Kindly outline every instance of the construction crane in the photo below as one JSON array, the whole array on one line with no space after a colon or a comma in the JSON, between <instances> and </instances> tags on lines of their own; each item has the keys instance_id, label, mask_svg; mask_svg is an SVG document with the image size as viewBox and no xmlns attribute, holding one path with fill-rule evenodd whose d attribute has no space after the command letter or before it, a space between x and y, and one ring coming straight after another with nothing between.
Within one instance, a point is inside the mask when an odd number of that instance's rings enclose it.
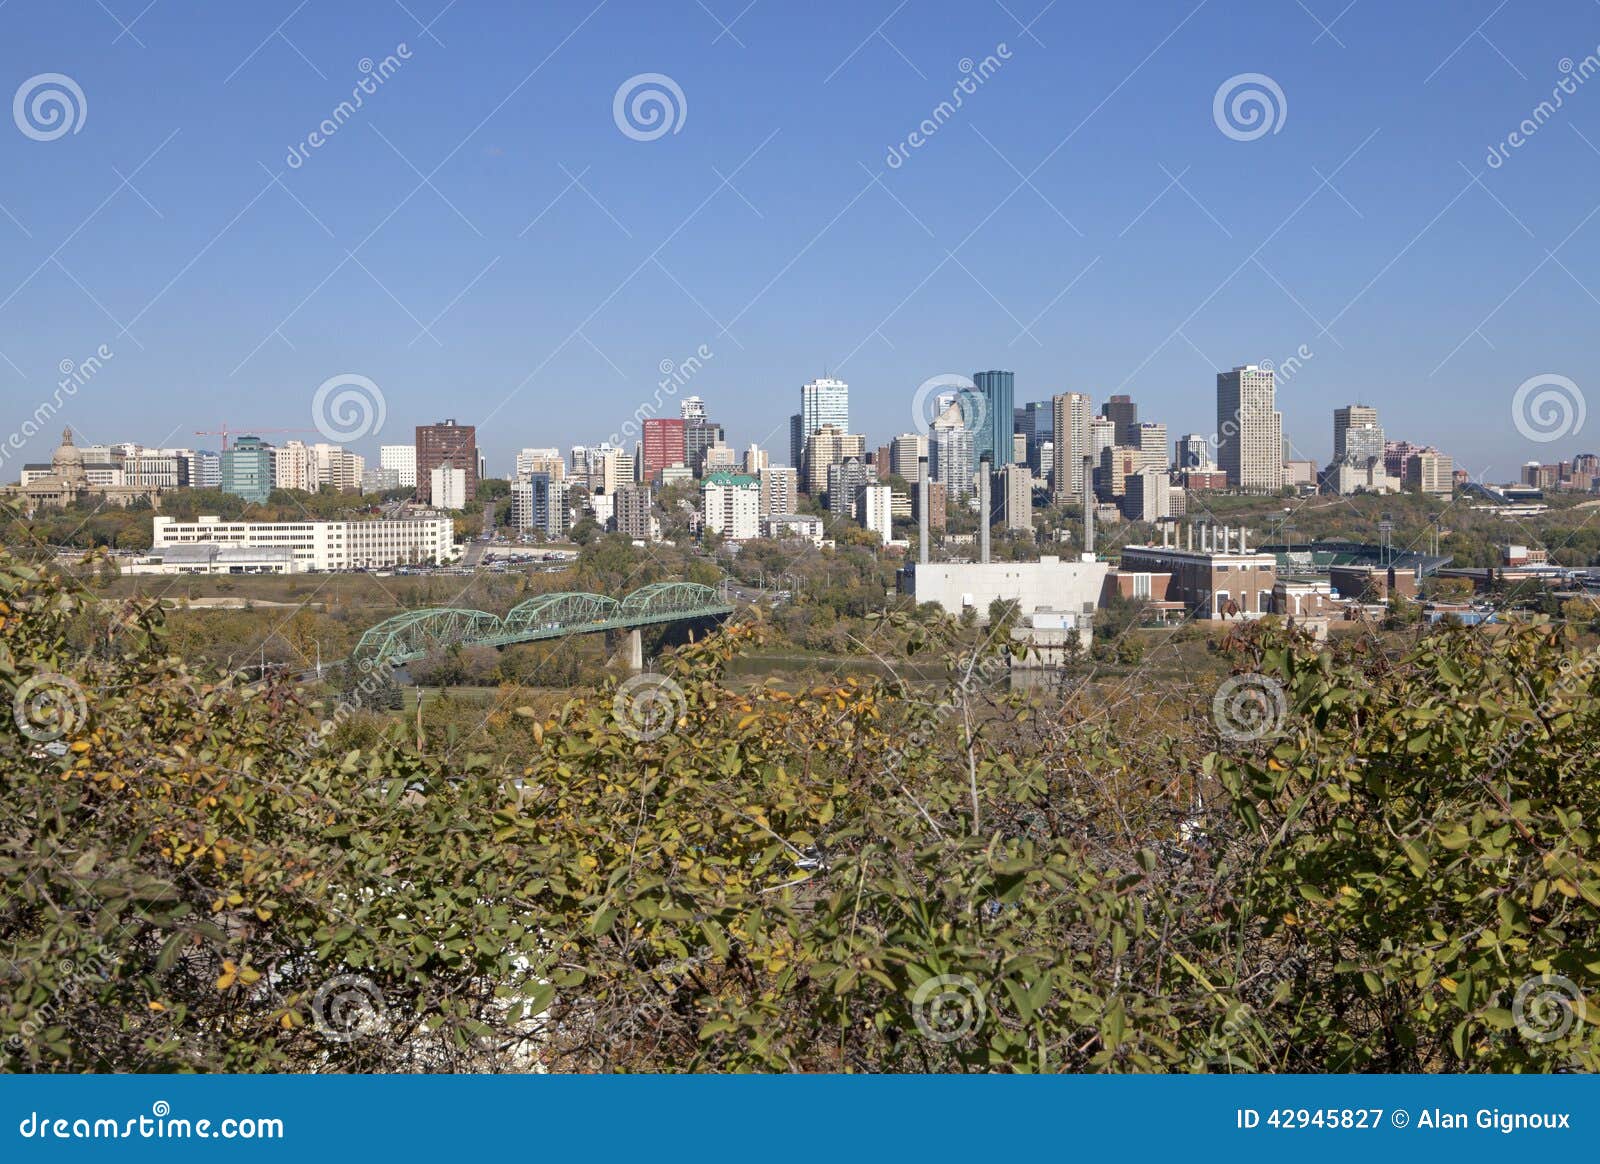
<instances>
[{"instance_id":1,"label":"construction crane","mask_svg":"<svg viewBox=\"0 0 1600 1164\"><path fill-rule=\"evenodd\" d=\"M193 435L216 435L221 437L221 449L225 452L228 448L228 441L231 436L269 434L321 432L314 428L294 428L249 426L230 428L224 421L218 430L195 430Z\"/></svg>"}]
</instances>

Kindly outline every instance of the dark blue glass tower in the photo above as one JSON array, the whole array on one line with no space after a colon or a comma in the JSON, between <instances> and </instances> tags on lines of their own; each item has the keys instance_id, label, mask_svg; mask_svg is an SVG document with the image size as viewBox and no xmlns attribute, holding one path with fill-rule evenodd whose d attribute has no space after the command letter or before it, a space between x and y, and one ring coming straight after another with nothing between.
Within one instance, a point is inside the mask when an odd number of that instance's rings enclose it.
<instances>
[{"instance_id":1,"label":"dark blue glass tower","mask_svg":"<svg viewBox=\"0 0 1600 1164\"><path fill-rule=\"evenodd\" d=\"M1014 372L993 370L974 373L973 379L977 392L984 399L986 413L980 428L973 434L974 470L983 456L988 456L995 467L1012 463L1012 439L1014 427Z\"/></svg>"}]
</instances>

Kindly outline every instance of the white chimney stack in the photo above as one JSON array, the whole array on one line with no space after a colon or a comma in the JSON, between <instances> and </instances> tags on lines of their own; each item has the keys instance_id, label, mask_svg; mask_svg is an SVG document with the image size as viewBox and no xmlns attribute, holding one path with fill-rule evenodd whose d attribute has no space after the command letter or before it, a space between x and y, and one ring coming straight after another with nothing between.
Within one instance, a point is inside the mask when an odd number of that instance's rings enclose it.
<instances>
[{"instance_id":1,"label":"white chimney stack","mask_svg":"<svg viewBox=\"0 0 1600 1164\"><path fill-rule=\"evenodd\" d=\"M924 565L929 563L931 518L930 507L929 464L928 456L924 454L918 457L919 522L920 530L920 563Z\"/></svg>"}]
</instances>

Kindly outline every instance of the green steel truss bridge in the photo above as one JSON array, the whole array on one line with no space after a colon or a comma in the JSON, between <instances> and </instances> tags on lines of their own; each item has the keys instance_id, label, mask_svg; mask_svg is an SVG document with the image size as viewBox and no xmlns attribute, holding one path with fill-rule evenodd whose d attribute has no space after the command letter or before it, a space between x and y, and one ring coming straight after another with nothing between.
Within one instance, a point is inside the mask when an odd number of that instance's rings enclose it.
<instances>
[{"instance_id":1,"label":"green steel truss bridge","mask_svg":"<svg viewBox=\"0 0 1600 1164\"><path fill-rule=\"evenodd\" d=\"M520 603L503 617L475 609L425 608L393 616L365 630L351 655L352 662L395 666L420 659L431 652L457 646L500 646L608 631L635 631L642 627L682 621L724 617L735 610L714 588L686 582L658 582L641 587L620 600L588 592L547 593Z\"/></svg>"}]
</instances>

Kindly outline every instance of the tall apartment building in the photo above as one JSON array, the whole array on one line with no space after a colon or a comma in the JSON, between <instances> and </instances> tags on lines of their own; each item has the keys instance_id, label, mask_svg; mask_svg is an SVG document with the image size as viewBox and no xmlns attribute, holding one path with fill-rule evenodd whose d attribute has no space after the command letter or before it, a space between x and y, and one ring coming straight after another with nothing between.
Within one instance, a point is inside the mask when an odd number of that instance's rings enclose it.
<instances>
[{"instance_id":1,"label":"tall apartment building","mask_svg":"<svg viewBox=\"0 0 1600 1164\"><path fill-rule=\"evenodd\" d=\"M569 512L566 485L546 471L534 471L514 482L511 487L513 522L518 529L539 531L548 539L560 538L567 532Z\"/></svg>"},{"instance_id":2,"label":"tall apartment building","mask_svg":"<svg viewBox=\"0 0 1600 1164\"><path fill-rule=\"evenodd\" d=\"M909 482L913 482L917 479L919 458L928 455L929 442L927 436L919 433L905 433L896 436L889 446L889 472Z\"/></svg>"},{"instance_id":3,"label":"tall apartment building","mask_svg":"<svg viewBox=\"0 0 1600 1164\"><path fill-rule=\"evenodd\" d=\"M274 488L313 492L317 492L319 479L318 467L312 449L299 440L292 440L271 449Z\"/></svg>"},{"instance_id":4,"label":"tall apartment building","mask_svg":"<svg viewBox=\"0 0 1600 1164\"><path fill-rule=\"evenodd\" d=\"M399 488L415 488L417 484L417 451L415 445L390 444L380 446L380 468L395 471Z\"/></svg>"},{"instance_id":5,"label":"tall apartment building","mask_svg":"<svg viewBox=\"0 0 1600 1164\"><path fill-rule=\"evenodd\" d=\"M892 488L887 485L868 484L859 489L856 504L856 516L861 525L869 532L877 534L884 545L892 539Z\"/></svg>"},{"instance_id":6,"label":"tall apartment building","mask_svg":"<svg viewBox=\"0 0 1600 1164\"><path fill-rule=\"evenodd\" d=\"M998 466L1010 463L1015 419L1014 398L1014 373L1010 371L991 370L974 373L973 380L976 391L984 401L986 411L982 424L974 435L974 459L972 467L975 472L979 461L987 455L992 464Z\"/></svg>"},{"instance_id":7,"label":"tall apartment building","mask_svg":"<svg viewBox=\"0 0 1600 1164\"><path fill-rule=\"evenodd\" d=\"M198 450L193 454L189 475L191 486L198 489L219 489L221 484L221 459L219 454L205 450Z\"/></svg>"},{"instance_id":8,"label":"tall apartment building","mask_svg":"<svg viewBox=\"0 0 1600 1164\"><path fill-rule=\"evenodd\" d=\"M1227 474L1230 487L1246 492L1277 493L1283 486L1282 418L1275 406L1275 375L1272 370L1253 365L1242 365L1217 375L1217 407L1218 461L1220 469Z\"/></svg>"},{"instance_id":9,"label":"tall apartment building","mask_svg":"<svg viewBox=\"0 0 1600 1164\"><path fill-rule=\"evenodd\" d=\"M654 417L643 420L642 468L643 480L649 482L658 479L663 469L676 465L687 465L685 421L681 418L668 418Z\"/></svg>"},{"instance_id":10,"label":"tall apartment building","mask_svg":"<svg viewBox=\"0 0 1600 1164\"><path fill-rule=\"evenodd\" d=\"M870 466L857 457L852 456L828 466L826 487L828 511L840 516L854 516L860 491L867 486L877 484L876 475Z\"/></svg>"},{"instance_id":11,"label":"tall apartment building","mask_svg":"<svg viewBox=\"0 0 1600 1164\"><path fill-rule=\"evenodd\" d=\"M828 489L828 469L848 458L854 458L864 462L866 454L865 435L851 434L832 424L825 424L808 434L805 464L805 476L808 494L815 496Z\"/></svg>"},{"instance_id":12,"label":"tall apartment building","mask_svg":"<svg viewBox=\"0 0 1600 1164\"><path fill-rule=\"evenodd\" d=\"M759 471L758 478L760 485L760 515L764 517L790 515L797 512L798 502L798 472L795 468L786 466L769 466Z\"/></svg>"},{"instance_id":13,"label":"tall apartment building","mask_svg":"<svg viewBox=\"0 0 1600 1164\"><path fill-rule=\"evenodd\" d=\"M752 444L746 450L743 456L743 472L748 475L757 475L770 465L770 455L757 444Z\"/></svg>"},{"instance_id":14,"label":"tall apartment building","mask_svg":"<svg viewBox=\"0 0 1600 1164\"><path fill-rule=\"evenodd\" d=\"M950 400L932 423L929 436L930 478L942 485L948 497L959 498L969 496L975 491L974 448L975 438L961 401L958 397Z\"/></svg>"},{"instance_id":15,"label":"tall apartment building","mask_svg":"<svg viewBox=\"0 0 1600 1164\"><path fill-rule=\"evenodd\" d=\"M652 541L654 534L653 507L652 493L649 487L640 485L623 485L616 490L614 516L617 530L632 539L644 541Z\"/></svg>"},{"instance_id":16,"label":"tall apartment building","mask_svg":"<svg viewBox=\"0 0 1600 1164\"><path fill-rule=\"evenodd\" d=\"M760 488L756 477L727 473L714 473L706 477L702 484L702 515L707 527L729 541L741 542L758 537L760 532L760 517L759 510Z\"/></svg>"},{"instance_id":17,"label":"tall apartment building","mask_svg":"<svg viewBox=\"0 0 1600 1164\"><path fill-rule=\"evenodd\" d=\"M415 432L417 496L421 503L432 503L433 471L441 466L454 467L463 471L465 502L472 502L476 497L479 465L474 426L457 424L453 418L431 425L417 426Z\"/></svg>"},{"instance_id":18,"label":"tall apartment building","mask_svg":"<svg viewBox=\"0 0 1600 1164\"><path fill-rule=\"evenodd\" d=\"M1087 394L1072 392L1052 397L1055 464L1052 476L1052 501L1057 505L1082 501L1086 488L1092 488L1092 481L1085 481L1084 458L1094 453L1091 437L1092 402Z\"/></svg>"},{"instance_id":19,"label":"tall apartment building","mask_svg":"<svg viewBox=\"0 0 1600 1164\"><path fill-rule=\"evenodd\" d=\"M431 504L440 509L452 511L463 509L467 502L467 471L454 465L446 463L434 467L429 476L429 493Z\"/></svg>"},{"instance_id":20,"label":"tall apartment building","mask_svg":"<svg viewBox=\"0 0 1600 1164\"><path fill-rule=\"evenodd\" d=\"M360 491L362 475L366 467L365 458L340 446L321 442L311 446L310 452L316 469L318 489L325 484L337 492Z\"/></svg>"},{"instance_id":21,"label":"tall apartment building","mask_svg":"<svg viewBox=\"0 0 1600 1164\"><path fill-rule=\"evenodd\" d=\"M990 495L993 511L989 516L990 525L1002 523L1009 531L1028 531L1032 529L1033 508L1032 503L1034 480L1032 471L1024 464L1007 464L992 474Z\"/></svg>"}]
</instances>

